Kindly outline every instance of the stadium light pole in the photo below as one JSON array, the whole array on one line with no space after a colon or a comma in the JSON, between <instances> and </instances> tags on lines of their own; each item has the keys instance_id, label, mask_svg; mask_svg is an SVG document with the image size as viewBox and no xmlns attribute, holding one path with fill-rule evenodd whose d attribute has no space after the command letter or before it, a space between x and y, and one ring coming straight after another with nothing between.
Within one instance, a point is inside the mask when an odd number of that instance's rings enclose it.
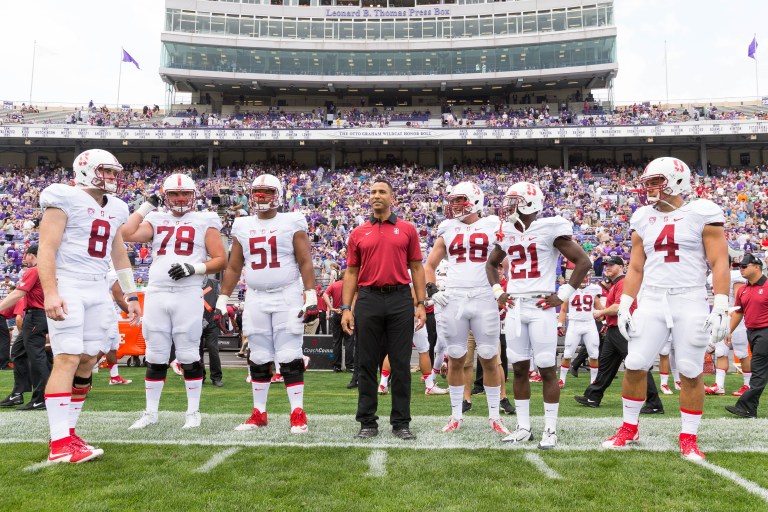
<instances>
[{"instance_id":1,"label":"stadium light pole","mask_svg":"<svg viewBox=\"0 0 768 512\"><path fill-rule=\"evenodd\" d=\"M667 48L667 42L665 39L664 44L664 51L665 73L665 83L666 97L666 101L667 107L669 106L669 102L668 81L668 71Z\"/></svg>"},{"instance_id":2,"label":"stadium light pole","mask_svg":"<svg viewBox=\"0 0 768 512\"><path fill-rule=\"evenodd\" d=\"M34 77L35 64L36 48L36 40L35 41L34 39L33 46L32 68L30 82L29 103L31 106L32 102L33 85Z\"/></svg>"}]
</instances>

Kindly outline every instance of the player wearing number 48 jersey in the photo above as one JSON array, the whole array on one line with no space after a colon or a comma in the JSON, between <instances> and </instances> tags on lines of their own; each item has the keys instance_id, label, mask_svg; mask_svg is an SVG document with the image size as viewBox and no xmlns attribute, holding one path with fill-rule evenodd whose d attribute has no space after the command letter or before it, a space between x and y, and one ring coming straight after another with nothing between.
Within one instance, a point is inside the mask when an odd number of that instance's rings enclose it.
<instances>
[{"instance_id":1,"label":"player wearing number 48 jersey","mask_svg":"<svg viewBox=\"0 0 768 512\"><path fill-rule=\"evenodd\" d=\"M146 343L146 408L144 414L129 428L142 429L158 422L159 401L165 383L172 344L175 345L176 357L182 367L188 404L184 429L199 427L201 420L199 407L204 370L199 351L204 307L201 284L205 275L223 270L226 264L226 256L220 235L221 223L215 212L194 212L197 190L194 181L184 174L174 174L165 179L160 196L153 195L132 214L123 229L123 235L128 242L152 242L153 261L149 270L149 285L145 293L145 315L142 330ZM165 205L166 211L154 211L161 205Z\"/></svg>"},{"instance_id":2,"label":"player wearing number 48 jersey","mask_svg":"<svg viewBox=\"0 0 768 512\"><path fill-rule=\"evenodd\" d=\"M538 213L543 209L544 194L536 184L521 182L510 186L504 197L501 212L505 220L496 239L496 244L487 261L486 274L499 304L504 306L511 297L512 308L507 314L505 324L508 359L513 365L515 406L518 418L517 429L503 440L514 443L533 440L529 413L530 397L529 371L531 352L543 382L543 389L545 424L539 449L555 448L557 442L556 427L560 393L558 377L556 372L557 318L555 307L567 302L584 279L591 266L590 260L582 248L572 240L572 224L561 217L537 218ZM558 251L576 265L568 283L563 286L554 294ZM497 269L505 257L509 257L509 276L506 293L501 287Z\"/></svg>"},{"instance_id":3,"label":"player wearing number 48 jersey","mask_svg":"<svg viewBox=\"0 0 768 512\"><path fill-rule=\"evenodd\" d=\"M704 356L709 341L716 343L724 339L728 329L729 257L723 226L724 218L722 210L713 202L702 199L686 202L683 195L691 192L691 175L688 166L677 158L663 157L651 161L641 175L640 182L650 204L636 210L631 219L632 239L631 259L618 309L618 328L629 342L623 385L623 423L616 433L602 444L607 448L621 448L639 439L638 420L646 390L647 371L671 334L681 380L680 404L682 423L679 445L683 457L690 460L700 460L704 458L697 445L697 432L701 421L704 399L702 375ZM706 281L707 261L712 268L714 299L714 306L710 314L707 298ZM630 307L643 284L643 290L633 317Z\"/></svg>"},{"instance_id":4,"label":"player wearing number 48 jersey","mask_svg":"<svg viewBox=\"0 0 768 512\"><path fill-rule=\"evenodd\" d=\"M268 173L254 179L250 193L251 210L255 215L236 218L232 227L233 244L228 265L222 281L221 292L216 307L220 311L226 311L226 303L240 277L244 266L247 287L242 329L250 350L250 370L254 407L251 416L235 429L242 431L253 429L267 425L266 402L275 362L279 363L290 402L290 433L300 434L308 431L306 415L303 406L304 377L303 344L303 323L312 321L318 315L317 300L306 218L300 213L281 213L277 211L283 200L282 184L278 178Z\"/></svg>"},{"instance_id":5,"label":"player wearing number 48 jersey","mask_svg":"<svg viewBox=\"0 0 768 512\"><path fill-rule=\"evenodd\" d=\"M38 262L39 277L45 297L44 302L54 362L45 393L45 404L48 414L51 441L48 461L75 463L87 461L102 455L104 451L86 443L76 434L75 427L91 384L92 370L113 318L112 303L108 296L107 274L111 257L121 289L126 296L131 323L137 325L141 319L141 309L138 304L133 274L120 231L128 216L128 206L112 194L119 194L122 188L122 167L111 153L96 149L79 153L73 164L75 187L55 183L41 193L40 204L44 211L41 223Z\"/></svg>"}]
</instances>

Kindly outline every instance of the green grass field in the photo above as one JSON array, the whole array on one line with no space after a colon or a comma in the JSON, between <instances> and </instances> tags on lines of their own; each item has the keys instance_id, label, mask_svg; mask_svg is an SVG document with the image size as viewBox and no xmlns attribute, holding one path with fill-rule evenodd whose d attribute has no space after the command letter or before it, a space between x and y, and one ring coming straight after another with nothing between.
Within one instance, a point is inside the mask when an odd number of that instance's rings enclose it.
<instances>
[{"instance_id":1,"label":"green grass field","mask_svg":"<svg viewBox=\"0 0 768 512\"><path fill-rule=\"evenodd\" d=\"M249 432L232 431L251 411L251 395L244 368L225 370L223 389L205 385L202 399L203 425L195 431L181 431L186 406L182 381L170 372L161 404L160 424L142 431L126 430L144 407L143 369L121 368L121 376L135 380L130 386L107 386L107 372L97 374L78 429L83 437L106 450L103 459L77 466L46 466L47 416L42 412L0 411L2 510L154 511L191 509L220 510L395 510L529 510L768 511L768 427L768 421L733 419L722 407L735 401L733 397L708 397L699 441L708 458L704 465L681 460L676 447L679 419L676 395L663 397L667 415L641 418L641 440L637 448L619 453L600 450L600 442L620 424L621 404L618 382L611 388L599 410L578 406L570 397L583 391L589 375L569 379L561 401L558 449L546 453L535 449L535 443L510 447L487 428L485 396L474 396L473 407L460 431L449 434L439 432L450 413L448 396L425 396L419 378L413 377L412 426L419 439L408 444L393 437L386 426L390 397L380 397L380 437L369 441L355 441L356 391L344 389L350 375L315 372L306 374L306 407L311 432L298 437L288 432L288 404L283 385L271 386L268 428ZM538 438L543 425L539 384L533 384L532 412L534 432ZM12 372L0 372L0 391L11 389ZM738 389L741 376L728 375L727 390ZM515 417L505 417L508 427L514 427Z\"/></svg>"}]
</instances>

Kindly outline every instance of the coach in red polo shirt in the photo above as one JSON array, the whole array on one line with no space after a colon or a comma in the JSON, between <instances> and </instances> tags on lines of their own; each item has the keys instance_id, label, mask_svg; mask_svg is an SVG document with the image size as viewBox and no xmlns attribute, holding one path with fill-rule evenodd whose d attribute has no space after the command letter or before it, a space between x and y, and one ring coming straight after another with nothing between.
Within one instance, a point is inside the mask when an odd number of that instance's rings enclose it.
<instances>
[{"instance_id":1,"label":"coach in red polo shirt","mask_svg":"<svg viewBox=\"0 0 768 512\"><path fill-rule=\"evenodd\" d=\"M414 315L417 320L416 329L422 328L425 321L425 277L418 234L413 225L396 217L391 211L394 198L392 186L385 179L375 179L370 190L370 203L374 213L369 220L350 234L347 251L347 263L342 292L342 327L350 336L356 327L359 353L358 404L356 419L361 425L357 438L368 439L378 435L377 412L377 374L385 356L389 356L392 379L392 407L390 419L394 435L403 440L410 440L416 437L409 429L411 386L410 360L414 329ZM409 268L412 274L416 305L411 294ZM354 316L350 308L357 291Z\"/></svg>"}]
</instances>

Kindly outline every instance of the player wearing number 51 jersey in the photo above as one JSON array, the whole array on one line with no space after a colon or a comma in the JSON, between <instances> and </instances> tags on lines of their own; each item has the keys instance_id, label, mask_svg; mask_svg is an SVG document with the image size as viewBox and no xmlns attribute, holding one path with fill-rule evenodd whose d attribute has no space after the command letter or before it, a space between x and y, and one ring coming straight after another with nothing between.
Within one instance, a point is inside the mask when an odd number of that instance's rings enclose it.
<instances>
[{"instance_id":1,"label":"player wearing number 51 jersey","mask_svg":"<svg viewBox=\"0 0 768 512\"><path fill-rule=\"evenodd\" d=\"M726 337L728 325L729 257L723 226L724 218L722 210L713 202L701 199L686 203L683 195L691 192L691 176L688 166L676 158L664 157L653 160L645 169L640 180L650 205L639 208L631 218L632 240L631 258L617 314L619 330L629 341L623 385L623 425L602 446L609 448L622 448L638 439L638 420L646 390L646 372L671 334L682 386L680 397L682 428L679 441L682 456L690 460L700 460L704 458L697 445L697 433L703 411L704 389L702 378L704 356L709 340L715 343ZM710 314L707 300L706 279L707 260L712 269L714 297L714 306ZM643 284L643 290L634 316L630 316L630 307Z\"/></svg>"},{"instance_id":2,"label":"player wearing number 51 jersey","mask_svg":"<svg viewBox=\"0 0 768 512\"><path fill-rule=\"evenodd\" d=\"M542 377L545 421L544 430L539 448L544 449L555 448L557 441L556 428L560 391L556 370L557 322L555 307L567 302L584 279L591 266L590 260L582 248L572 240L572 224L561 217L536 218L543 207L543 193L536 184L521 182L511 186L505 194L501 212L505 220L496 239L496 244L488 259L486 270L488 280L493 286L494 294L500 305L505 305L510 297L513 307L507 315L505 324L508 359L513 365L515 403L518 419L517 428L503 441L519 442L532 440L529 409L530 399L529 369L531 353ZM568 283L564 285L554 294L558 251L576 265ZM505 257L509 257L509 277L506 292L501 288L497 269Z\"/></svg>"},{"instance_id":3,"label":"player wearing number 51 jersey","mask_svg":"<svg viewBox=\"0 0 768 512\"><path fill-rule=\"evenodd\" d=\"M250 430L267 425L266 404L275 361L279 364L290 402L290 432L297 434L308 432L307 419L303 408L304 370L303 351L303 322L311 322L318 314L313 267L305 217L299 213L280 213L276 210L282 203L282 185L277 177L265 173L254 180L251 191L251 210L255 215L235 219L232 228L233 245L216 307L220 311L225 311L228 297L232 292L244 268L247 287L243 317L243 334L248 341L254 407L251 416L237 430Z\"/></svg>"},{"instance_id":4,"label":"player wearing number 51 jersey","mask_svg":"<svg viewBox=\"0 0 768 512\"><path fill-rule=\"evenodd\" d=\"M500 378L497 358L500 334L497 307L485 273L485 264L500 221L497 216L481 217L485 195L477 185L469 182L461 182L454 187L447 199L446 219L438 226L438 236L425 265L428 294L435 303L438 337L447 344L446 352L449 358L447 381L448 380L452 414L442 431L447 432L459 429L463 421L462 404L464 388L463 370L468 347L468 338L470 331L474 334L478 355L484 371L483 381L489 410L489 423L492 429L501 434L510 434L502 422L499 415L500 392ZM435 270L445 257L449 261L444 291L439 291L436 282Z\"/></svg>"},{"instance_id":5,"label":"player wearing number 51 jersey","mask_svg":"<svg viewBox=\"0 0 768 512\"><path fill-rule=\"evenodd\" d=\"M86 151L77 156L73 164L75 187L59 184L50 185L40 194L40 204L44 211L40 227L40 240L38 256L39 278L43 289L54 363L45 392L45 403L48 413L51 439L49 461L76 463L99 457L104 451L87 444L75 433L75 426L90 387L92 370L113 318L111 301L108 297L107 275L111 257L122 290L126 295L131 322L136 325L141 321L141 309L138 305L133 274L120 231L128 216L128 206L112 194L121 192L123 168L111 153L97 149Z\"/></svg>"},{"instance_id":6,"label":"player wearing number 51 jersey","mask_svg":"<svg viewBox=\"0 0 768 512\"><path fill-rule=\"evenodd\" d=\"M183 371L188 404L184 429L199 427L201 420L199 407L204 369L199 353L204 307L201 284L205 275L223 270L226 264L226 256L220 234L221 222L216 213L194 211L197 189L193 180L184 174L173 174L164 180L161 196L152 196L133 213L122 230L126 241L143 243L151 241L153 258L149 271L148 286L145 293L145 315L142 330L146 343L146 408L144 414L129 428L141 429L158 422L159 401L166 378L172 343ZM154 211L161 203L166 207L166 211Z\"/></svg>"}]
</instances>

